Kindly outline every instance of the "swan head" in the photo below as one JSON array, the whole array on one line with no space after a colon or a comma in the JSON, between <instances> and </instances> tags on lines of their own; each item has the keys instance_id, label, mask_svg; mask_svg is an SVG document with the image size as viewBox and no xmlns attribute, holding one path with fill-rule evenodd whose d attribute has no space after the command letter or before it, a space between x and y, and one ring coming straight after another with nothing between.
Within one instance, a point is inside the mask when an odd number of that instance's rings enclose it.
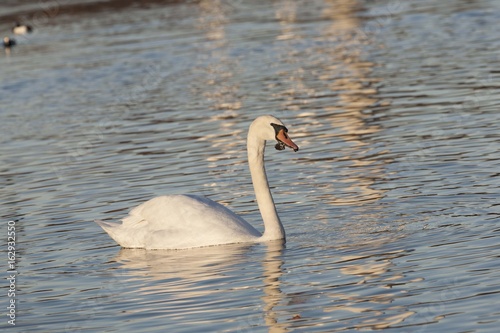
<instances>
[{"instance_id":1,"label":"swan head","mask_svg":"<svg viewBox=\"0 0 500 333\"><path fill-rule=\"evenodd\" d=\"M257 131L259 137L264 140L276 140L277 142L275 146L276 150L284 150L287 146L295 151L295 152L299 150L299 148L291 139L288 134L288 130L281 120L275 117L270 115L262 116L255 119L251 126L251 130L254 129Z\"/></svg>"}]
</instances>

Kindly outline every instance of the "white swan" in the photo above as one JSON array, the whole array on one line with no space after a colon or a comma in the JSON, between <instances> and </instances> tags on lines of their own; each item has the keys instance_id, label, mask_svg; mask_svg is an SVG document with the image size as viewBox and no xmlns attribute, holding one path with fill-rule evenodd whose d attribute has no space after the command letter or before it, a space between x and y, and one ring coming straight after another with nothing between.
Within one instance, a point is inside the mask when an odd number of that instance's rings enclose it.
<instances>
[{"instance_id":1,"label":"white swan","mask_svg":"<svg viewBox=\"0 0 500 333\"><path fill-rule=\"evenodd\" d=\"M285 239L285 231L277 213L269 187L264 166L264 153L266 140L277 140L276 149L283 150L287 146L298 152L298 146L289 138L287 129L280 120L273 116L267 115L256 118L250 126L247 139L247 149L250 172L259 209L263 219L265 230L262 235L246 221L225 207L207 198L191 195L171 195L156 197L142 204L131 210L128 216L123 219L121 224L95 220L120 246L127 248L168 249L181 249L235 243L268 241L270 240Z\"/></svg>"}]
</instances>

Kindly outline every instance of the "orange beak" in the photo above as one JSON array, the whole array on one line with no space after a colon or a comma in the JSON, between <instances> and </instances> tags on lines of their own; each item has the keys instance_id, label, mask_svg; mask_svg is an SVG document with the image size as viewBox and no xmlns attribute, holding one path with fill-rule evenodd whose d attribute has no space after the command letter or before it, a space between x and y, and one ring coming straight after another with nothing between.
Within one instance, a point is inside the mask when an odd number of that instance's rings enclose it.
<instances>
[{"instance_id":1,"label":"orange beak","mask_svg":"<svg viewBox=\"0 0 500 333\"><path fill-rule=\"evenodd\" d=\"M295 152L299 150L299 147L293 142L284 129L281 129L276 136L276 139L280 142L289 147L293 149L294 151Z\"/></svg>"}]
</instances>

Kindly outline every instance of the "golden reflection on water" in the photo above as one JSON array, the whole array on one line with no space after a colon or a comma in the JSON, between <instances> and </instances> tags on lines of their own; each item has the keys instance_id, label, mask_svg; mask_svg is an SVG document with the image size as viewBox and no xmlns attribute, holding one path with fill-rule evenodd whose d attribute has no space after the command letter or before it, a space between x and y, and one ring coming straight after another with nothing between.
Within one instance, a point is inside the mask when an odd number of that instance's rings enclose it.
<instances>
[{"instance_id":1,"label":"golden reflection on water","mask_svg":"<svg viewBox=\"0 0 500 333\"><path fill-rule=\"evenodd\" d=\"M214 118L219 119L236 118L236 114L233 110L239 110L242 106L242 101L238 95L239 87L234 77L239 71L239 63L237 58L230 55L230 47L226 32L227 26L229 22L228 12L231 8L227 4L219 0L213 1L203 0L198 3L199 12L197 28L204 32L206 40L200 42L200 68L201 72L199 76L202 80L201 84L199 94L195 94L196 97L203 96L209 103L213 109L224 111ZM222 122L224 125L229 126L227 122Z\"/></svg>"},{"instance_id":2,"label":"golden reflection on water","mask_svg":"<svg viewBox=\"0 0 500 333\"><path fill-rule=\"evenodd\" d=\"M283 0L276 3L275 8L275 18L279 21L281 29L281 33L275 38L278 40L282 40L295 39L299 38L297 34L297 29L295 25L297 10L297 5L296 1L290 0Z\"/></svg>"},{"instance_id":3,"label":"golden reflection on water","mask_svg":"<svg viewBox=\"0 0 500 333\"><path fill-rule=\"evenodd\" d=\"M298 136L311 145L318 146L319 142L312 142L314 138L324 141L327 145L333 140L343 140L349 145L350 153L334 159L350 162L350 166L343 169L340 182L345 183L340 186L330 183L321 184L323 192L329 192L323 188L331 188L330 195L323 197L323 204L338 205L347 205L361 201L375 201L383 198L384 192L373 187L376 178L384 174L383 164L365 158L372 148L369 140L364 138L381 130L377 124L370 124L370 115L364 112L371 106L378 102L376 84L381 80L371 76L375 64L362 59L362 45L372 42L362 32L362 23L355 13L362 6L356 1L324 1L323 17L330 21L315 40L311 47L302 51L311 55L311 62L298 62L305 57L301 54L297 56L297 45L307 45L310 40L296 29L297 4L290 1L281 1L276 7L276 17L280 20L281 34L276 38L282 40L287 51L283 53L283 61L292 65L290 70L280 73L284 89L280 94L284 100L282 108L298 113L304 123L296 129L302 133ZM337 98L330 98L331 103L322 107L321 114L328 114L320 119L316 117L317 112L308 106L314 104L317 99L326 94L326 90ZM320 126L328 121L332 129L323 135L321 129L311 132L316 126ZM321 162L329 173L335 167L331 158ZM344 190L341 195L335 195L333 189L341 186ZM314 85L308 83L311 75L316 76ZM324 82L323 86L316 82ZM379 156L386 152L378 152Z\"/></svg>"},{"instance_id":4,"label":"golden reflection on water","mask_svg":"<svg viewBox=\"0 0 500 333\"><path fill-rule=\"evenodd\" d=\"M209 196L224 192L227 185L227 179L238 173L247 172L245 159L242 158L242 149L245 145L246 139L246 130L242 130L238 123L242 121L239 110L243 107L243 98L240 92L239 74L242 70L241 65L237 57L231 55L231 45L226 31L230 22L230 15L232 8L227 2L218 0L204 0L197 3L198 13L196 28L201 31L204 38L198 44L198 61L195 65L196 80L191 83L191 92L194 99L199 100L202 108L206 107L217 111L205 120L212 129L208 135L203 136L198 140L209 142L214 151L205 158L209 169L210 181L203 185L204 195ZM233 197L221 196L216 199L221 204L230 205L235 198Z\"/></svg>"},{"instance_id":5,"label":"golden reflection on water","mask_svg":"<svg viewBox=\"0 0 500 333\"><path fill-rule=\"evenodd\" d=\"M360 20L355 14L361 7L358 1L332 0L326 2L329 6L324 9L323 13L325 17L330 19L331 23L323 32L324 40L331 40L334 46L330 49L322 50L331 57L333 64L340 64L341 70L347 74L331 81L328 72L338 72L337 68L326 67L319 79L323 79L331 90L338 93L340 98L339 105L331 105L328 110L337 114L331 120L331 126L342 129L342 137L351 144L352 154L345 157L353 164L346 170L353 170L350 174L344 173L342 182L349 183L347 190L355 194L356 198L350 198L344 194L339 198L333 198L329 202L335 205L339 205L355 201L360 197L364 201L371 201L378 200L383 197L383 191L373 188L374 176L383 174L384 170L380 165L364 158L371 142L363 138L368 134L373 134L381 130L379 126L368 123L369 116L363 112L379 100L376 96L378 91L372 86L380 79L370 77L375 63L361 60L361 46L365 41L361 36L362 26ZM370 170L369 178L356 170ZM340 114L337 112L339 108L343 110Z\"/></svg>"}]
</instances>

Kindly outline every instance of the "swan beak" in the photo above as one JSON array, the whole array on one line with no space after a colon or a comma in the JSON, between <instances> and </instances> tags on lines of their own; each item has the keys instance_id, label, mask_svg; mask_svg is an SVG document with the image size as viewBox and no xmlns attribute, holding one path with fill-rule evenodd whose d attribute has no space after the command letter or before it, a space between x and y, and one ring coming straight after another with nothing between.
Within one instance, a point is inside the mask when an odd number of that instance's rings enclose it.
<instances>
[{"instance_id":1,"label":"swan beak","mask_svg":"<svg viewBox=\"0 0 500 333\"><path fill-rule=\"evenodd\" d=\"M285 129L280 129L276 136L277 141L278 139L278 144L276 145L276 149L280 150L284 149L283 145L285 145L291 148L296 152L300 149L299 148L291 139L288 135ZM277 147L279 146L280 148Z\"/></svg>"}]
</instances>

